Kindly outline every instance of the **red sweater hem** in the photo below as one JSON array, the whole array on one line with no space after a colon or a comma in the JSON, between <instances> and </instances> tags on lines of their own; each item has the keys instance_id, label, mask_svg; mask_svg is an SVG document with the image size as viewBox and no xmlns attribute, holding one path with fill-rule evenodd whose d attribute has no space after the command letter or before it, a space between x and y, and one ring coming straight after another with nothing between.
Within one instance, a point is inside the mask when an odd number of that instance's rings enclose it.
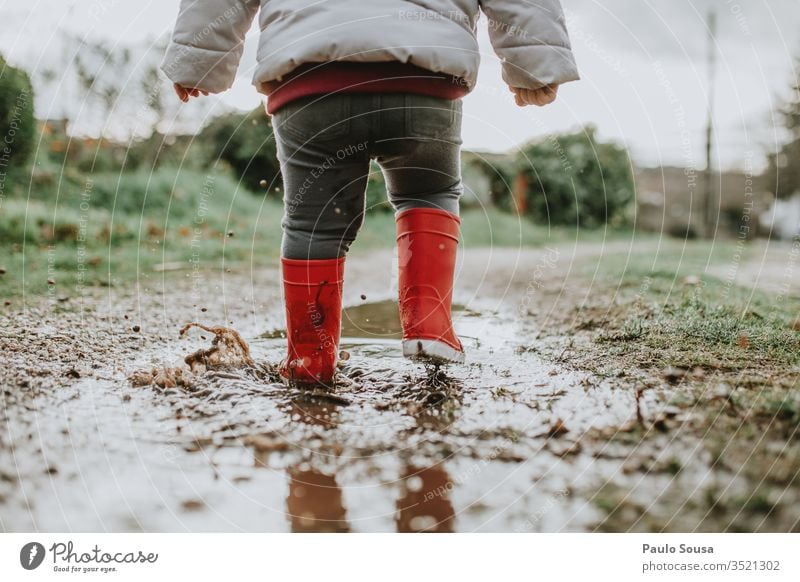
<instances>
[{"instance_id":1,"label":"red sweater hem","mask_svg":"<svg viewBox=\"0 0 800 582\"><path fill-rule=\"evenodd\" d=\"M327 63L313 63L300 66L280 81L262 83L261 90L268 95L266 107L268 113L273 114L281 108L292 101L308 96L335 93L412 93L447 99L456 99L464 96L470 91L463 79L442 73L437 73L412 65L395 61L379 62L361 62L340 61Z\"/></svg>"}]
</instances>

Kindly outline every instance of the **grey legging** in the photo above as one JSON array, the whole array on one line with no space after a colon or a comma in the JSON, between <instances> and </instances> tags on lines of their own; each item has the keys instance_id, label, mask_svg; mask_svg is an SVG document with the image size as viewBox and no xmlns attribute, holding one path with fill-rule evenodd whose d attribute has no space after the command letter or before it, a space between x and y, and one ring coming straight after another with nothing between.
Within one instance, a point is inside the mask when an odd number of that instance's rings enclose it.
<instances>
[{"instance_id":1,"label":"grey legging","mask_svg":"<svg viewBox=\"0 0 800 582\"><path fill-rule=\"evenodd\" d=\"M298 99L280 109L273 117L278 153L284 185L284 204L282 256L292 259L325 259L342 257L347 251L363 222L365 207L365 195L372 159L376 160L384 175L390 201L397 212L418 207L433 207L457 214L459 198L463 190L460 169L461 100L449 100L412 94L375 94L341 93Z\"/></svg>"}]
</instances>

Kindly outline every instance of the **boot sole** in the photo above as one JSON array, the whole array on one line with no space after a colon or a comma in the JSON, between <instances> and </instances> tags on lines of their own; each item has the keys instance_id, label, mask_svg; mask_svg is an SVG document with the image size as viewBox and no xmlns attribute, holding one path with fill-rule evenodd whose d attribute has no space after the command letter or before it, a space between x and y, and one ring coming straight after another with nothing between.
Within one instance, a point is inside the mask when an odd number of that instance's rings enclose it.
<instances>
[{"instance_id":1,"label":"boot sole","mask_svg":"<svg viewBox=\"0 0 800 582\"><path fill-rule=\"evenodd\" d=\"M427 361L438 364L443 364L450 363L463 364L465 360L465 355L463 351L459 351L445 343L437 340L423 339L409 339L402 341L403 355L407 358L414 360L420 360Z\"/></svg>"}]
</instances>

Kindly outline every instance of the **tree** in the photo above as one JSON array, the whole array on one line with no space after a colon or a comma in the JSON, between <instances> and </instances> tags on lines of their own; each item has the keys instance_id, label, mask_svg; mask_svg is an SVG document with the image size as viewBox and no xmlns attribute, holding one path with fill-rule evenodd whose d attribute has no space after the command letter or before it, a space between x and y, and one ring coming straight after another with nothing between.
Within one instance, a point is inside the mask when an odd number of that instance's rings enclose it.
<instances>
[{"instance_id":1,"label":"tree","mask_svg":"<svg viewBox=\"0 0 800 582\"><path fill-rule=\"evenodd\" d=\"M789 135L788 141L776 152L772 152L768 156L769 165L767 185L775 194L777 198L789 198L800 190L800 165L796 164L800 157L800 84L795 84L792 88L792 98L781 111L781 116Z\"/></svg>"},{"instance_id":2,"label":"tree","mask_svg":"<svg viewBox=\"0 0 800 582\"><path fill-rule=\"evenodd\" d=\"M27 73L20 69L10 66L0 55L0 173L14 172L25 166L34 147L36 136L36 125L34 117L34 95L31 81Z\"/></svg>"},{"instance_id":3,"label":"tree","mask_svg":"<svg viewBox=\"0 0 800 582\"><path fill-rule=\"evenodd\" d=\"M75 46L75 56L63 73L75 86L77 99L69 106L77 110L71 115L73 132L79 134L97 135L118 141L145 138L154 134L172 134L195 133L200 127L198 120L204 119L213 103L211 99L199 99L183 105L173 93L172 84L159 70L159 64L166 49L166 37L150 39L128 46L111 46L105 41L94 41L65 34L63 42L69 46Z\"/></svg>"},{"instance_id":4,"label":"tree","mask_svg":"<svg viewBox=\"0 0 800 582\"><path fill-rule=\"evenodd\" d=\"M117 55L104 41L92 42L81 39L80 44L81 49L75 56L74 63L76 74L81 88L85 95L84 100L88 106L94 105L99 106L100 117L105 120L114 107L116 100L120 93L119 80L118 76L121 72L117 62ZM113 73L103 75L104 71L110 71Z\"/></svg>"},{"instance_id":5,"label":"tree","mask_svg":"<svg viewBox=\"0 0 800 582\"><path fill-rule=\"evenodd\" d=\"M594 127L588 127L580 132L566 135L552 136L525 146L516 158L517 176L515 183L517 207L522 207L535 221L550 224L573 225L591 228L608 223L621 223L634 197L634 186L631 163L626 149L613 143L601 143L596 140Z\"/></svg>"}]
</instances>

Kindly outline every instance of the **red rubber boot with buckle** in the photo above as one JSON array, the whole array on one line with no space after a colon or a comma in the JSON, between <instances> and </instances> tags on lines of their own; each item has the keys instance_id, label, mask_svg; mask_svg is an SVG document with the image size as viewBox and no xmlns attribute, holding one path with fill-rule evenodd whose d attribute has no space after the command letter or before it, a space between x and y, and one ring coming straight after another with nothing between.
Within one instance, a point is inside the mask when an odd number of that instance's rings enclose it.
<instances>
[{"instance_id":1,"label":"red rubber boot with buckle","mask_svg":"<svg viewBox=\"0 0 800 582\"><path fill-rule=\"evenodd\" d=\"M428 208L414 208L399 213L396 218L399 268L399 301L400 317L403 329L403 355L409 358L426 360L436 363L464 363L464 348L452 328L451 308L456 256L459 235L460 219L455 215L443 210Z\"/></svg>"},{"instance_id":2,"label":"red rubber boot with buckle","mask_svg":"<svg viewBox=\"0 0 800 582\"><path fill-rule=\"evenodd\" d=\"M295 383L332 386L336 367L341 326L342 289L344 262L343 257L338 259L306 260L282 259L283 278L286 312L288 347L288 357L280 364L280 374Z\"/></svg>"}]
</instances>

